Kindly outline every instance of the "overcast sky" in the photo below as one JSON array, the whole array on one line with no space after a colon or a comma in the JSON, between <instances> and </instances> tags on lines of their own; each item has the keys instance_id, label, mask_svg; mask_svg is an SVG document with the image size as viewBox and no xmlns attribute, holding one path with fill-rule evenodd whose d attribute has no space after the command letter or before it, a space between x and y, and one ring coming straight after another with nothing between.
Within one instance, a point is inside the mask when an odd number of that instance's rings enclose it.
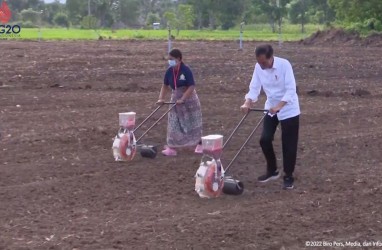
<instances>
[{"instance_id":1,"label":"overcast sky","mask_svg":"<svg viewBox=\"0 0 382 250\"><path fill-rule=\"evenodd\" d=\"M56 0L44 0L45 3L51 3L55 1ZM58 0L62 3L65 3L67 1L65 0Z\"/></svg>"}]
</instances>

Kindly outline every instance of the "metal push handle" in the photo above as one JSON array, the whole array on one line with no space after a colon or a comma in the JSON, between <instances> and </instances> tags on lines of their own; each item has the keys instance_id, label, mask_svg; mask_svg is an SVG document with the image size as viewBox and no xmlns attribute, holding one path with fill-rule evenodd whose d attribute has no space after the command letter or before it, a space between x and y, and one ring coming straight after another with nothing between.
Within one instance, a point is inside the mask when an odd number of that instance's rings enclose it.
<instances>
[{"instance_id":1,"label":"metal push handle","mask_svg":"<svg viewBox=\"0 0 382 250\"><path fill-rule=\"evenodd\" d=\"M246 140L234 157L228 165L226 169L225 168L225 172L227 172L239 155L242 151L246 145L251 139L254 134L268 113L268 112L264 114L254 129L253 129L251 133Z\"/></svg>"},{"instance_id":2,"label":"metal push handle","mask_svg":"<svg viewBox=\"0 0 382 250\"><path fill-rule=\"evenodd\" d=\"M168 104L172 105L157 121L152 124L152 126L151 126L138 138L136 142L138 143L143 137L145 135L156 125L173 109L177 104L173 102L167 102L163 104ZM164 106L162 105L158 107Z\"/></svg>"},{"instance_id":3,"label":"metal push handle","mask_svg":"<svg viewBox=\"0 0 382 250\"><path fill-rule=\"evenodd\" d=\"M254 112L269 112L269 110L262 109L258 109L252 108L248 110L250 111L246 113L240 121L233 131L229 136L227 140L225 142L223 146L223 150L225 147L228 143L239 128L242 124L249 114L249 113L253 111Z\"/></svg>"},{"instance_id":4,"label":"metal push handle","mask_svg":"<svg viewBox=\"0 0 382 250\"><path fill-rule=\"evenodd\" d=\"M160 105L148 116L137 126L136 127L133 131L134 132L138 129L152 117L163 105L168 104L176 104L173 102L164 102L164 103Z\"/></svg>"},{"instance_id":5,"label":"metal push handle","mask_svg":"<svg viewBox=\"0 0 382 250\"><path fill-rule=\"evenodd\" d=\"M268 114L269 110L265 109L250 108L249 111L263 112L267 112Z\"/></svg>"}]
</instances>

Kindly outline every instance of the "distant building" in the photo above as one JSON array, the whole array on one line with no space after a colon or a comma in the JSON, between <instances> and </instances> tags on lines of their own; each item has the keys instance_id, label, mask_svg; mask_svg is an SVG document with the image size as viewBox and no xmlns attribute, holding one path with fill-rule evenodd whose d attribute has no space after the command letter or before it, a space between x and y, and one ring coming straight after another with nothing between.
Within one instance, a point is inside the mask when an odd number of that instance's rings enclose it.
<instances>
[{"instance_id":1,"label":"distant building","mask_svg":"<svg viewBox=\"0 0 382 250\"><path fill-rule=\"evenodd\" d=\"M157 23L153 23L153 29L156 30L160 29L160 23L156 22Z\"/></svg>"}]
</instances>

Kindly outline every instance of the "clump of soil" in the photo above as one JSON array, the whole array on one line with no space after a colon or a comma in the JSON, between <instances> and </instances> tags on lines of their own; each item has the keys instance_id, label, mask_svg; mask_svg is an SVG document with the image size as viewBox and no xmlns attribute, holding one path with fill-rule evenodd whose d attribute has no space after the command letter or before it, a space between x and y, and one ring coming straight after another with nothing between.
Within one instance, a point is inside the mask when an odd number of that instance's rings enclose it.
<instances>
[{"instance_id":1,"label":"clump of soil","mask_svg":"<svg viewBox=\"0 0 382 250\"><path fill-rule=\"evenodd\" d=\"M326 30L322 31L318 31L300 42L305 45L324 45L322 44L329 45L347 45L366 46L364 45L370 46L382 46L382 34L374 33L364 38L360 36L359 32L351 31L347 31L340 29L333 28Z\"/></svg>"}]
</instances>

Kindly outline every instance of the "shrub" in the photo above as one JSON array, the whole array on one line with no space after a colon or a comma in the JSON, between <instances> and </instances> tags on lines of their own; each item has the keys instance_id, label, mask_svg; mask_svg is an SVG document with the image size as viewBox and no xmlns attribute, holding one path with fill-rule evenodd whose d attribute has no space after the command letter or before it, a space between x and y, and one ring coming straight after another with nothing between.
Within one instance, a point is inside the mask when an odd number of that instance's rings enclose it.
<instances>
[{"instance_id":1,"label":"shrub","mask_svg":"<svg viewBox=\"0 0 382 250\"><path fill-rule=\"evenodd\" d=\"M53 19L55 24L60 25L58 26L67 27L67 29L70 25L69 19L67 15L68 14L62 13L57 13L54 17Z\"/></svg>"}]
</instances>

